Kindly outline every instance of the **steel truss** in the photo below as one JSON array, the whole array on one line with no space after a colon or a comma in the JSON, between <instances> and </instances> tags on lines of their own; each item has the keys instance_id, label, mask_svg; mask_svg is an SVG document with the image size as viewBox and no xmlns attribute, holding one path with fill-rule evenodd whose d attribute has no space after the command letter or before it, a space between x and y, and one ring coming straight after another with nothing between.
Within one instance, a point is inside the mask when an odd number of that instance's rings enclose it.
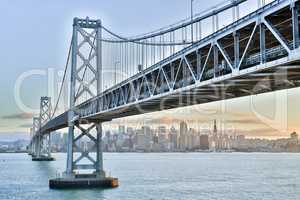
<instances>
[{"instance_id":1,"label":"steel truss","mask_svg":"<svg viewBox=\"0 0 300 200\"><path fill-rule=\"evenodd\" d=\"M87 119L99 119L107 113L111 113L111 117L103 118L101 120L110 120L114 118L130 115L128 108L155 101L157 102L154 106L158 107L161 97L165 97L177 95L195 88L201 91L201 85L209 85L225 78L235 77L254 68L258 71L274 61L284 58L289 58L294 55L299 45L299 22L298 18L299 6L299 1L278 0L271 3L232 24L209 36L201 40L181 51L134 76L107 90L95 97L77 106L77 117ZM198 92L196 97L206 99L206 102L213 101L214 97L204 89L202 92ZM161 108L156 108L156 110L168 109L172 105ZM225 94L234 97L232 93ZM290 32L286 27L291 28ZM261 69L256 67L261 66Z\"/></svg>"},{"instance_id":2,"label":"steel truss","mask_svg":"<svg viewBox=\"0 0 300 200\"><path fill-rule=\"evenodd\" d=\"M101 21L97 20L81 19L75 18L73 26L72 55L71 81L70 100L70 109L68 119L69 126L68 139L67 166L66 176L74 176L78 170L92 170L94 174L100 177L105 177L105 174L103 170L102 147L102 127L101 123L90 123L86 121L82 122L83 121L74 122L74 117L79 114L75 108L78 103L85 101L85 97L90 98L100 94L102 85L101 80L102 63L101 53L102 55L101 38ZM94 145L90 148L81 145L80 140L85 137L89 141L93 142ZM96 152L96 156L94 158L89 152ZM75 152L80 152L79 156L75 155Z\"/></svg>"}]
</instances>

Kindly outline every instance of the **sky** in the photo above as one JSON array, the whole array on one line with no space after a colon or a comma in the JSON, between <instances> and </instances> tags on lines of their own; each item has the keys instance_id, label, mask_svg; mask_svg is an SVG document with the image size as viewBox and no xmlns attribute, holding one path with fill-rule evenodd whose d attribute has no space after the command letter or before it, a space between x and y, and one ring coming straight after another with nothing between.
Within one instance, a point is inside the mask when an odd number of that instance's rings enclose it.
<instances>
[{"instance_id":1,"label":"sky","mask_svg":"<svg viewBox=\"0 0 300 200\"><path fill-rule=\"evenodd\" d=\"M190 13L190 0L184 0L109 0L66 0L62 1L58 0L1 0L0 14L2 26L0 41L1 74L0 83L0 138L28 138L28 130L32 123L32 113L25 107L36 110L39 106L39 97L48 95L48 78L50 73L57 74L63 70L72 33L72 19L75 17L101 19L104 24L115 32L125 36L137 35L157 29L189 17ZM125 118L106 125L107 128L113 128L117 124L130 124L136 126L151 124L159 125L163 122L168 125L176 125L178 121L185 120L190 121L192 126L199 129L210 125L214 119L218 119L226 127L230 127L236 133L243 133L254 137L258 136L270 138L288 136L288 132L300 130L298 123L299 113L299 107L297 103L299 99L299 89L284 91L252 97L248 97L197 106L183 108L136 117ZM194 13L205 10L223 1L219 0L205 1L204 5L202 0L194 0ZM241 7L241 12L256 9L258 0L250 0L245 6ZM20 80L27 74L37 74L27 78L20 84ZM20 94L16 95L15 88L19 88ZM277 109L279 103L282 107Z\"/></svg>"}]
</instances>

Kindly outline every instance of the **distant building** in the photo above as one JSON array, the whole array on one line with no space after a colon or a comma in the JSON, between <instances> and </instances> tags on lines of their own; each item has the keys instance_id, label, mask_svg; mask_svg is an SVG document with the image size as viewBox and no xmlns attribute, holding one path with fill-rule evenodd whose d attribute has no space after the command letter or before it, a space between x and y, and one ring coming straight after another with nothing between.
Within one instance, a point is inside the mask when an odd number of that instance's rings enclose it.
<instances>
[{"instance_id":1,"label":"distant building","mask_svg":"<svg viewBox=\"0 0 300 200\"><path fill-rule=\"evenodd\" d=\"M178 149L179 147L178 136L178 132L173 125L170 129L169 139L170 145L169 149L172 150Z\"/></svg>"},{"instance_id":2,"label":"distant building","mask_svg":"<svg viewBox=\"0 0 300 200\"><path fill-rule=\"evenodd\" d=\"M136 144L135 149L139 151L146 151L146 152L150 151L151 143L153 139L152 136L150 127L146 126L143 126L142 129L137 131L136 136Z\"/></svg>"},{"instance_id":3,"label":"distant building","mask_svg":"<svg viewBox=\"0 0 300 200\"><path fill-rule=\"evenodd\" d=\"M187 137L186 139L188 130L187 123L185 122L181 122L180 124L179 139L179 149L183 151L185 151L187 146Z\"/></svg>"},{"instance_id":4,"label":"distant building","mask_svg":"<svg viewBox=\"0 0 300 200\"><path fill-rule=\"evenodd\" d=\"M166 127L164 126L159 126L158 129L158 134L166 134L167 130L166 132Z\"/></svg>"},{"instance_id":5,"label":"distant building","mask_svg":"<svg viewBox=\"0 0 300 200\"><path fill-rule=\"evenodd\" d=\"M169 137L169 150L176 150L178 146L178 137L177 133L173 133L171 132L168 137Z\"/></svg>"},{"instance_id":6,"label":"distant building","mask_svg":"<svg viewBox=\"0 0 300 200\"><path fill-rule=\"evenodd\" d=\"M226 134L222 133L222 131L218 131L217 128L217 123L215 119L214 121L213 130L210 138L209 139L210 149L214 151L220 151L227 150L231 150L232 146L232 142L230 138L232 138Z\"/></svg>"},{"instance_id":7,"label":"distant building","mask_svg":"<svg viewBox=\"0 0 300 200\"><path fill-rule=\"evenodd\" d=\"M299 138L297 133L296 132L292 132L294 133L291 133L290 137L292 141L296 143L297 145L298 143L298 139L299 141L298 137Z\"/></svg>"},{"instance_id":8,"label":"distant building","mask_svg":"<svg viewBox=\"0 0 300 200\"><path fill-rule=\"evenodd\" d=\"M57 132L55 132L51 134L51 142L55 144L57 144L61 143L61 133Z\"/></svg>"},{"instance_id":9,"label":"distant building","mask_svg":"<svg viewBox=\"0 0 300 200\"><path fill-rule=\"evenodd\" d=\"M213 130L210 138L209 139L210 149L215 151L215 150L219 149L219 138L217 129L216 120L214 120Z\"/></svg>"},{"instance_id":10,"label":"distant building","mask_svg":"<svg viewBox=\"0 0 300 200\"><path fill-rule=\"evenodd\" d=\"M207 135L200 135L200 149L203 150L209 150L209 136Z\"/></svg>"},{"instance_id":11,"label":"distant building","mask_svg":"<svg viewBox=\"0 0 300 200\"><path fill-rule=\"evenodd\" d=\"M134 131L132 127L127 127L127 134L129 135L133 135L134 133Z\"/></svg>"},{"instance_id":12,"label":"distant building","mask_svg":"<svg viewBox=\"0 0 300 200\"><path fill-rule=\"evenodd\" d=\"M67 150L68 135L67 132L66 134L65 132L62 136L63 144L62 151L66 152Z\"/></svg>"},{"instance_id":13,"label":"distant building","mask_svg":"<svg viewBox=\"0 0 300 200\"><path fill-rule=\"evenodd\" d=\"M196 131L195 129L190 128L186 137L187 139L187 145L186 149L190 150L190 151L192 150L199 149L200 144L200 140L199 136Z\"/></svg>"},{"instance_id":14,"label":"distant building","mask_svg":"<svg viewBox=\"0 0 300 200\"><path fill-rule=\"evenodd\" d=\"M57 132L53 132L55 133L52 133L50 137L51 137L51 145L52 151L57 152L57 151L61 151L63 147L63 143L61 135L61 133Z\"/></svg>"},{"instance_id":15,"label":"distant building","mask_svg":"<svg viewBox=\"0 0 300 200\"><path fill-rule=\"evenodd\" d=\"M125 134L125 126L121 126L121 124L118 129L119 129L118 132L120 134Z\"/></svg>"},{"instance_id":16,"label":"distant building","mask_svg":"<svg viewBox=\"0 0 300 200\"><path fill-rule=\"evenodd\" d=\"M156 135L154 135L153 138L153 142L154 144L158 144L159 142L159 137Z\"/></svg>"},{"instance_id":17,"label":"distant building","mask_svg":"<svg viewBox=\"0 0 300 200\"><path fill-rule=\"evenodd\" d=\"M238 141L242 141L245 140L245 135L238 135L237 138Z\"/></svg>"},{"instance_id":18,"label":"distant building","mask_svg":"<svg viewBox=\"0 0 300 200\"><path fill-rule=\"evenodd\" d=\"M160 134L159 136L158 134L159 142L159 151L163 151L164 152L168 150L169 146L168 140L166 136L167 135L164 135Z\"/></svg>"},{"instance_id":19,"label":"distant building","mask_svg":"<svg viewBox=\"0 0 300 200\"><path fill-rule=\"evenodd\" d=\"M150 136L151 134L151 128L148 126L142 126L141 130L144 135Z\"/></svg>"}]
</instances>

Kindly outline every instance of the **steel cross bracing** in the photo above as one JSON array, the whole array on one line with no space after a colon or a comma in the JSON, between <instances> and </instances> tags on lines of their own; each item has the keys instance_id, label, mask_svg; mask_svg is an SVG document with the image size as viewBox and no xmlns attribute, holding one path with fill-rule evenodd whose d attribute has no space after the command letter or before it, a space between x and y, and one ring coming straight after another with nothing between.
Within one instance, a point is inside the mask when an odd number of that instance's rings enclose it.
<instances>
[{"instance_id":1,"label":"steel cross bracing","mask_svg":"<svg viewBox=\"0 0 300 200\"><path fill-rule=\"evenodd\" d=\"M51 98L49 97L41 97L40 106L40 118L39 116L40 122L40 127L41 127L51 120L52 113L52 109ZM40 156L52 157L51 156L51 139L50 132L47 133L49 134L39 134L40 148Z\"/></svg>"},{"instance_id":2,"label":"steel cross bracing","mask_svg":"<svg viewBox=\"0 0 300 200\"><path fill-rule=\"evenodd\" d=\"M40 104L40 126L43 126L44 125L51 119L52 111L51 97L41 97Z\"/></svg>"},{"instance_id":3,"label":"steel cross bracing","mask_svg":"<svg viewBox=\"0 0 300 200\"><path fill-rule=\"evenodd\" d=\"M66 176L73 177L78 170L91 170L96 176L101 177L105 176L103 169L102 152L102 127L101 123L95 123L88 125L83 125L74 120L77 115L76 105L88 98L94 97L99 94L100 94L102 85L101 80L102 64L101 27L101 21L98 20L82 19L75 18L73 26L72 53L71 83L70 98L70 110L68 114L68 123L69 129L68 136L67 165ZM78 145L83 137L84 137L89 141L94 143L93 147L89 149L84 146ZM89 152L96 152L96 156L92 156ZM79 156L74 153L79 152Z\"/></svg>"},{"instance_id":4,"label":"steel cross bracing","mask_svg":"<svg viewBox=\"0 0 300 200\"><path fill-rule=\"evenodd\" d=\"M300 56L298 52L299 40L299 1L279 0L271 3L196 43L134 76L110 89L87 101L77 106L77 118L99 121L104 121L126 116L188 105L203 103L242 96L285 88L296 87L299 71L297 67L285 67L288 81L280 81L267 90L263 85L260 89L250 90L260 81L253 78L255 74L263 78L269 78L270 81L274 81L274 77L264 77L262 72L275 73L276 67L296 64ZM220 95L220 91L224 91L226 87L224 94Z\"/></svg>"}]
</instances>

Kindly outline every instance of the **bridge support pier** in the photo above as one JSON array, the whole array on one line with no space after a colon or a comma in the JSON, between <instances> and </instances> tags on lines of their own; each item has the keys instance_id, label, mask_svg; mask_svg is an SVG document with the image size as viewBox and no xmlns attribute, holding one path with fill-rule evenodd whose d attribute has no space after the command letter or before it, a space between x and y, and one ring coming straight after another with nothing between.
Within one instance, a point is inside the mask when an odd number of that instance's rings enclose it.
<instances>
[{"instance_id":1,"label":"bridge support pier","mask_svg":"<svg viewBox=\"0 0 300 200\"><path fill-rule=\"evenodd\" d=\"M68 160L73 162L67 164L67 170L62 177L57 178L49 180L49 187L52 189L82 188L94 188L96 187L113 188L118 186L118 179L110 177L106 177L105 171L103 169L103 159L102 136L102 123L92 124L86 129L79 125L78 124L73 127L70 127L69 133L71 138L68 143ZM82 148L81 145L78 145L78 141L86 135L94 144L90 150L88 147ZM80 130L80 134L74 137L74 128L76 127ZM81 154L78 156L74 155L74 148ZM94 149L96 154L95 156L89 155ZM92 134L93 130L96 130L96 139ZM88 172L81 172L86 170Z\"/></svg>"},{"instance_id":2,"label":"bridge support pier","mask_svg":"<svg viewBox=\"0 0 300 200\"><path fill-rule=\"evenodd\" d=\"M30 128L30 142L28 146L27 145L27 149L28 155L32 156L33 154L33 145L32 141L33 135L33 128Z\"/></svg>"},{"instance_id":3,"label":"bridge support pier","mask_svg":"<svg viewBox=\"0 0 300 200\"><path fill-rule=\"evenodd\" d=\"M52 161L56 160L51 156L51 145L50 134L49 134L42 136L43 135L38 135L36 140L36 144L37 148L36 149L33 158L32 156L32 161Z\"/></svg>"}]
</instances>

